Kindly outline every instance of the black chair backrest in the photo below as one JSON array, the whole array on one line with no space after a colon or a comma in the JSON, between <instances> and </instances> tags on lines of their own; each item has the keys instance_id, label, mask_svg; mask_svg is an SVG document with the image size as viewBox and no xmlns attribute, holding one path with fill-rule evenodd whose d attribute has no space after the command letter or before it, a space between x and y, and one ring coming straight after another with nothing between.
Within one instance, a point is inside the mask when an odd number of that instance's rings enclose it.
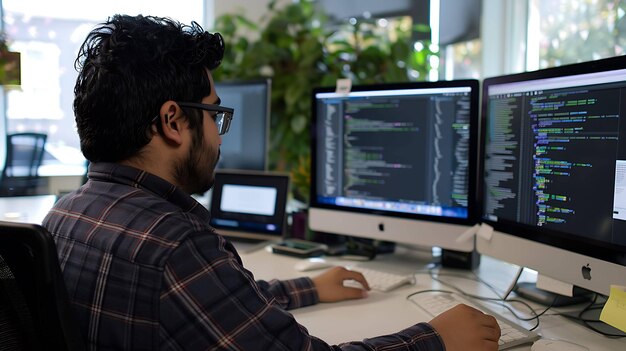
<instances>
[{"instance_id":1,"label":"black chair backrest","mask_svg":"<svg viewBox=\"0 0 626 351\"><path fill-rule=\"evenodd\" d=\"M16 133L8 134L6 138L6 148L7 152L6 157L5 166L3 170L3 177L21 177L36 178L38 175L38 167L42 164L45 146L47 139L47 135L40 133Z\"/></svg>"},{"instance_id":2,"label":"black chair backrest","mask_svg":"<svg viewBox=\"0 0 626 351\"><path fill-rule=\"evenodd\" d=\"M5 323L4 329L5 333L0 332L0 345L12 343L19 346L15 349L28 350L48 349L53 350L83 350L85 347L77 324L73 317L67 292L63 279L54 242L50 234L40 225L0 221L0 298L0 322Z\"/></svg>"}]
</instances>

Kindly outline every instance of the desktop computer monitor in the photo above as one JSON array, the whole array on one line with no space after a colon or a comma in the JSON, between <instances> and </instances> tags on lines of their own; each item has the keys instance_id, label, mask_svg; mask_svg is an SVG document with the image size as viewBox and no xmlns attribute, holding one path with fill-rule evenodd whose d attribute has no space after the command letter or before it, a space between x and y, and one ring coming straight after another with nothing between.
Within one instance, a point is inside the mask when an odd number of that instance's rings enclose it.
<instances>
[{"instance_id":1,"label":"desktop computer monitor","mask_svg":"<svg viewBox=\"0 0 626 351\"><path fill-rule=\"evenodd\" d=\"M223 106L234 108L235 112L228 133L222 137L221 156L217 168L224 169L266 170L268 153L271 85L271 80L260 79L262 80L236 81L222 81L215 82L215 88Z\"/></svg>"},{"instance_id":2,"label":"desktop computer monitor","mask_svg":"<svg viewBox=\"0 0 626 351\"><path fill-rule=\"evenodd\" d=\"M455 251L470 252L474 249L474 241L457 241L458 237L475 223L477 211L475 194L478 130L478 106L479 84L476 80L447 81L355 86L348 94L335 92L334 88L315 88L312 94L312 158L309 227L316 231L422 246L439 247Z\"/></svg>"},{"instance_id":3,"label":"desktop computer monitor","mask_svg":"<svg viewBox=\"0 0 626 351\"><path fill-rule=\"evenodd\" d=\"M492 236L476 237L477 252L538 271L541 275L607 295L611 284L626 285L626 57L619 57L485 79L483 85L481 139L482 221L494 228Z\"/></svg>"}]
</instances>

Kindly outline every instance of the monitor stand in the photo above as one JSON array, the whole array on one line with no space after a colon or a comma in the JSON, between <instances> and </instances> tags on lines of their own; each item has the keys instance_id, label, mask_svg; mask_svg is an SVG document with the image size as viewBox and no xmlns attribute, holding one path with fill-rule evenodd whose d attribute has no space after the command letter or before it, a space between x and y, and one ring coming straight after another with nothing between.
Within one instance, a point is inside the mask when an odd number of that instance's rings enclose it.
<instances>
[{"instance_id":1,"label":"monitor stand","mask_svg":"<svg viewBox=\"0 0 626 351\"><path fill-rule=\"evenodd\" d=\"M558 294L545 290L537 288L536 284L533 282L518 282L513 291L519 296L529 300L546 306L557 307L572 305L589 301L591 297L591 292L582 288L576 287L574 289L573 297Z\"/></svg>"},{"instance_id":2,"label":"monitor stand","mask_svg":"<svg viewBox=\"0 0 626 351\"><path fill-rule=\"evenodd\" d=\"M480 263L480 255L475 249L470 252L464 252L446 249L441 249L441 264L443 267L452 268L472 270L478 267Z\"/></svg>"},{"instance_id":3,"label":"monitor stand","mask_svg":"<svg viewBox=\"0 0 626 351\"><path fill-rule=\"evenodd\" d=\"M345 258L357 260L372 260L379 254L394 253L396 244L392 242L375 240L366 238L355 237L315 231L310 241L326 244L329 248L325 255L332 256L341 256Z\"/></svg>"}]
</instances>

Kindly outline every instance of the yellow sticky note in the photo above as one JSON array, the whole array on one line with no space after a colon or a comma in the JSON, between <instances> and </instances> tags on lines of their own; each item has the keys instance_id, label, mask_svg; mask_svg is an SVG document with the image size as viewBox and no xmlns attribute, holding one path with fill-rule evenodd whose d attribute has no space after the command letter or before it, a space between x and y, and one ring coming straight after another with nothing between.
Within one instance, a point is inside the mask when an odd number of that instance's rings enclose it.
<instances>
[{"instance_id":1,"label":"yellow sticky note","mask_svg":"<svg viewBox=\"0 0 626 351\"><path fill-rule=\"evenodd\" d=\"M626 287L615 285L611 285L609 297L600 315L600 320L616 328L626 332Z\"/></svg>"}]
</instances>

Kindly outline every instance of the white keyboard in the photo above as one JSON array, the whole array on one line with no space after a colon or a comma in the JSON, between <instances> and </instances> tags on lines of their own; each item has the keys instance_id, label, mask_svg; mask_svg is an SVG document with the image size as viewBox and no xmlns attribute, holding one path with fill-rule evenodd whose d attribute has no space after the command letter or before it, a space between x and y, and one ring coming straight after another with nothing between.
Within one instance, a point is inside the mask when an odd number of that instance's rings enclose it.
<instances>
[{"instance_id":1,"label":"white keyboard","mask_svg":"<svg viewBox=\"0 0 626 351\"><path fill-rule=\"evenodd\" d=\"M361 272L366 279L371 289L377 290L383 292L387 292L406 284L415 284L415 277L412 275L402 275L358 266L351 268L351 270Z\"/></svg>"},{"instance_id":2,"label":"white keyboard","mask_svg":"<svg viewBox=\"0 0 626 351\"><path fill-rule=\"evenodd\" d=\"M479 306L456 294L446 293L428 292L414 295L410 297L411 301L431 316L434 317L458 304L463 303L480 310L495 317L501 329L501 336L499 342L499 350L503 350L520 345L533 342L541 337L534 332L524 329L512 322L483 306Z\"/></svg>"}]
</instances>

